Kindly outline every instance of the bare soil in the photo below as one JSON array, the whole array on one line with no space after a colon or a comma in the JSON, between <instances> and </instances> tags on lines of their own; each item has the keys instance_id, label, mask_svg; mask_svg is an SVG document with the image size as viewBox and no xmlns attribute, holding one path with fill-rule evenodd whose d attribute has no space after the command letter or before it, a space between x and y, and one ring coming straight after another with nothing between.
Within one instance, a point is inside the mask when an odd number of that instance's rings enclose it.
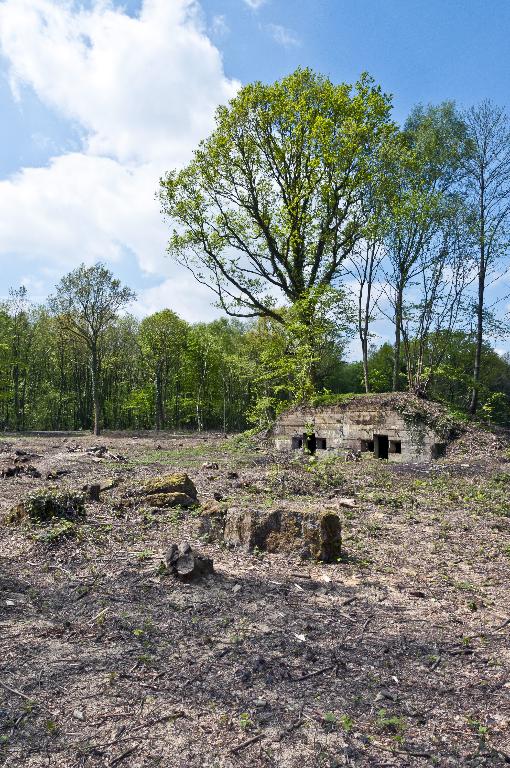
<instances>
[{"instance_id":1,"label":"bare soil","mask_svg":"<svg viewBox=\"0 0 510 768\"><path fill-rule=\"evenodd\" d=\"M510 460L507 437L470 429L445 458L431 465L392 465L365 457L360 463L329 459L311 465L307 458L276 454L265 443L221 435L107 434L101 437L56 434L0 438L0 470L12 465L16 450L27 451L41 478L26 473L0 479L0 512L3 516L28 492L51 484L78 489L87 483L114 480L118 485L86 505L87 516L72 536L56 536L54 529L2 522L0 541L0 764L15 768L94 768L100 766L198 768L266 767L309 768L408 766L501 766L510 764ZM244 553L206 542L198 536L199 512L123 505L122 496L148 478L174 470L185 470L195 482L202 502L220 493L230 506L258 508L338 509L343 517L344 559L330 566L301 560L297 553ZM168 574L161 564L169 544L184 540L214 560L215 574L189 585ZM102 458L86 451L96 444L109 448ZM354 509L339 505L344 496L356 500ZM50 482L45 475L58 470L66 472ZM203 462L218 462L219 470L202 468Z\"/></svg>"}]
</instances>

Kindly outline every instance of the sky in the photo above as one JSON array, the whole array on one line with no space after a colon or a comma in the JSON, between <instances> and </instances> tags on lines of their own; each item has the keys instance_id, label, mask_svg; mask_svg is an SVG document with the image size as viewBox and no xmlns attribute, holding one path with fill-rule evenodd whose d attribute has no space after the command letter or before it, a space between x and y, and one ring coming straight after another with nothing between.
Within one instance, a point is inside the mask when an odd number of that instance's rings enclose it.
<instances>
[{"instance_id":1,"label":"sky","mask_svg":"<svg viewBox=\"0 0 510 768\"><path fill-rule=\"evenodd\" d=\"M43 301L64 273L83 263L102 261L138 294L133 311L140 316L169 306L189 321L209 320L219 315L212 293L164 254L169 228L161 216L156 195L160 176L188 162L197 143L213 129L215 107L233 97L241 85L254 80L273 81L300 66L309 66L339 82L353 82L367 70L393 99L395 120L403 121L414 104L455 100L463 108L486 98L510 108L510 3L506 0L203 0L0 0L0 298L7 296L9 287L26 286L33 301Z\"/></svg>"}]
</instances>

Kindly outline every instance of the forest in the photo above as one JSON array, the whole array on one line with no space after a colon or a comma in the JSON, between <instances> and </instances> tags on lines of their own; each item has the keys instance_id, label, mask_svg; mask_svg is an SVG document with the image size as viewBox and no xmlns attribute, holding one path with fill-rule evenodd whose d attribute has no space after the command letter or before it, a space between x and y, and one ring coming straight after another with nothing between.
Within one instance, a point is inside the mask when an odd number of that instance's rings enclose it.
<instances>
[{"instance_id":1,"label":"forest","mask_svg":"<svg viewBox=\"0 0 510 768\"><path fill-rule=\"evenodd\" d=\"M170 310L163 310L140 320L129 314L117 317L108 327L101 342L100 383L103 401L102 422L105 429L214 429L233 432L253 426L264 427L279 409L294 401L295 393L289 374L293 344L280 327L263 320L249 323L225 318L208 323L187 323ZM25 296L16 291L0 310L1 355L0 370L0 422L4 430L90 430L93 424L92 370L83 340L68 333L45 306L30 306ZM475 344L473 334L458 329L448 337L440 367L436 371L429 390L430 397L465 413L471 384ZM336 393L364 392L363 363L343 359L348 335L327 338L321 353L318 375L320 387L316 402L325 402ZM508 425L510 413L510 356L499 356L489 344L483 344L480 415L495 424ZM394 350L389 342L370 348L368 357L369 389L372 393L392 390ZM399 388L408 388L406 362L401 363ZM445 343L439 332L436 343Z\"/></svg>"}]
</instances>

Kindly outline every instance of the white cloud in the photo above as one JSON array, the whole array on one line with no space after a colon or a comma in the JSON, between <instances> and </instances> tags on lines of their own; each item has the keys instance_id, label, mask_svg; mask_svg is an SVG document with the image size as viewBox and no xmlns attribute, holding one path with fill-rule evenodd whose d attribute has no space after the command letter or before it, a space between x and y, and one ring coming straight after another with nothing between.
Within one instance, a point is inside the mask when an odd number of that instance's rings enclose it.
<instances>
[{"instance_id":1,"label":"white cloud","mask_svg":"<svg viewBox=\"0 0 510 768\"><path fill-rule=\"evenodd\" d=\"M302 45L300 40L293 31L283 26L275 24L268 24L267 28L275 42L284 47L288 48Z\"/></svg>"},{"instance_id":2,"label":"white cloud","mask_svg":"<svg viewBox=\"0 0 510 768\"><path fill-rule=\"evenodd\" d=\"M245 4L247 5L254 10L258 10L261 6L265 4L267 0L244 0Z\"/></svg>"},{"instance_id":3,"label":"white cloud","mask_svg":"<svg viewBox=\"0 0 510 768\"><path fill-rule=\"evenodd\" d=\"M166 278L184 273L164 256L167 233L155 195L159 178L167 169L186 163L199 140L211 130L215 108L233 96L239 84L225 77L220 54L204 33L198 5L192 0L143 0L140 15L134 19L106 0L97 0L88 11L66 0L4 0L0 5L0 48L8 63L11 86L15 95L24 92L20 86L31 87L43 103L83 128L83 150L53 157L45 168L25 168L0 183L0 259L16 256L40 272L58 275L79 263L100 259L116 264L127 251L135 255L141 270Z\"/></svg>"},{"instance_id":4,"label":"white cloud","mask_svg":"<svg viewBox=\"0 0 510 768\"><path fill-rule=\"evenodd\" d=\"M219 38L225 37L229 34L230 30L225 16L220 14L213 17L211 25L211 33L214 37Z\"/></svg>"},{"instance_id":5,"label":"white cloud","mask_svg":"<svg viewBox=\"0 0 510 768\"><path fill-rule=\"evenodd\" d=\"M196 4L190 0L145 0L139 17L134 19L108 3L97 2L91 10L74 10L72 5L54 0L5 0L0 6L0 45L10 64L10 78L14 88L21 83L31 86L41 100L84 127L87 132L87 151L93 154L112 155L123 161L145 161L152 159L180 162L211 127L211 117L217 105L231 97L235 91L235 84L224 77L220 54L203 32Z\"/></svg>"},{"instance_id":6,"label":"white cloud","mask_svg":"<svg viewBox=\"0 0 510 768\"><path fill-rule=\"evenodd\" d=\"M159 285L142 291L138 294L138 300L134 309L134 313L142 317L166 307L174 310L180 317L189 322L207 322L218 316L218 311L211 301L211 291L205 286L196 282L189 271L184 271L176 274Z\"/></svg>"}]
</instances>

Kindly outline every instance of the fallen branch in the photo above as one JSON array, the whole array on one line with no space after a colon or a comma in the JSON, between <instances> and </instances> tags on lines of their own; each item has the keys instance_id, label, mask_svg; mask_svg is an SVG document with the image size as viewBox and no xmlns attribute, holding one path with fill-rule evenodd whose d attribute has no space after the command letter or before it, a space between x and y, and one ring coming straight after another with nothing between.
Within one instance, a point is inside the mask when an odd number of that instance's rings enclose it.
<instances>
[{"instance_id":1,"label":"fallen branch","mask_svg":"<svg viewBox=\"0 0 510 768\"><path fill-rule=\"evenodd\" d=\"M252 737L246 740L240 744L230 750L229 754L236 754L253 744L257 742L262 738L262 733Z\"/></svg>"},{"instance_id":2,"label":"fallen branch","mask_svg":"<svg viewBox=\"0 0 510 768\"><path fill-rule=\"evenodd\" d=\"M109 764L112 767L119 764L120 762L129 756L136 751L139 747L139 745L135 745L135 746L130 748L126 750L120 755L111 761Z\"/></svg>"},{"instance_id":3,"label":"fallen branch","mask_svg":"<svg viewBox=\"0 0 510 768\"><path fill-rule=\"evenodd\" d=\"M90 625L91 624L95 621L100 618L104 615L109 611L109 607L106 607L100 611L86 622L86 623Z\"/></svg>"},{"instance_id":4,"label":"fallen branch","mask_svg":"<svg viewBox=\"0 0 510 768\"><path fill-rule=\"evenodd\" d=\"M371 744L378 749L392 754L397 754L416 757L418 758L429 759L434 755L429 752L419 750L403 749L399 749L392 747L387 747L372 739Z\"/></svg>"},{"instance_id":5,"label":"fallen branch","mask_svg":"<svg viewBox=\"0 0 510 768\"><path fill-rule=\"evenodd\" d=\"M54 713L47 707L35 699L14 688L10 687L1 681L0 682L0 686L9 692L22 698L31 704L45 710L54 716Z\"/></svg>"},{"instance_id":6,"label":"fallen branch","mask_svg":"<svg viewBox=\"0 0 510 768\"><path fill-rule=\"evenodd\" d=\"M165 715L153 720L151 720L136 727L131 730L131 734L144 728L151 727L160 723L166 722L169 720L174 720L186 716L186 713L183 711L178 711L173 713Z\"/></svg>"},{"instance_id":7,"label":"fallen branch","mask_svg":"<svg viewBox=\"0 0 510 768\"><path fill-rule=\"evenodd\" d=\"M510 624L510 617L503 622L503 623L496 627L495 627L493 631L496 632L497 632L504 628Z\"/></svg>"}]
</instances>

